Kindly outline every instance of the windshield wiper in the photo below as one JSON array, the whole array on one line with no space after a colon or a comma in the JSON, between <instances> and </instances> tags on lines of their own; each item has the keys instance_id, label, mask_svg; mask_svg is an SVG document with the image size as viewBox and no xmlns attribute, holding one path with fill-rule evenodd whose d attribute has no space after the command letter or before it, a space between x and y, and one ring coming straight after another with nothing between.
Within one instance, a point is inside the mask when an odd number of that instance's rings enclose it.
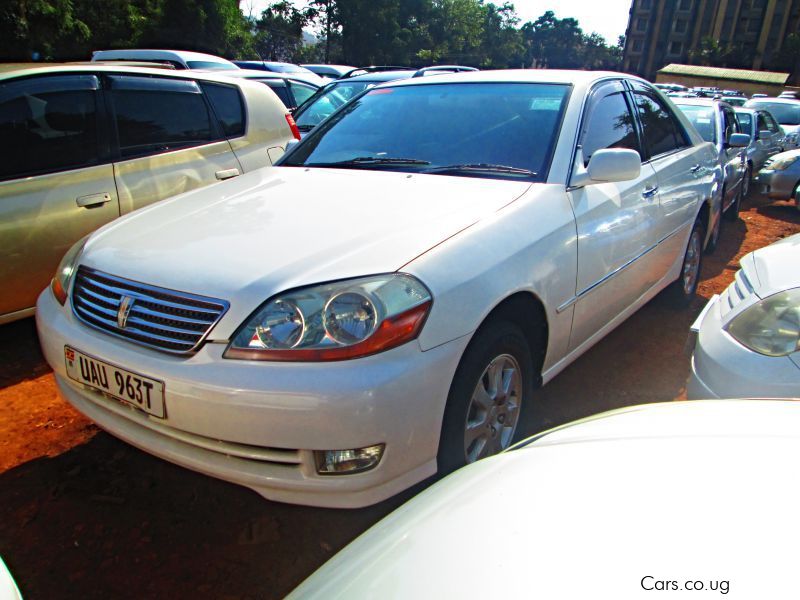
<instances>
[{"instance_id":1,"label":"windshield wiper","mask_svg":"<svg viewBox=\"0 0 800 600\"><path fill-rule=\"evenodd\" d=\"M467 173L474 172L490 172L534 177L538 174L527 169L504 165L481 163L473 164L456 164L429 168L421 171L423 173L454 173L463 172Z\"/></svg>"},{"instance_id":2,"label":"windshield wiper","mask_svg":"<svg viewBox=\"0 0 800 600\"><path fill-rule=\"evenodd\" d=\"M430 161L411 158L389 157L376 157L362 156L346 160L333 162L321 163L308 163L303 166L314 167L336 167L386 165L429 165Z\"/></svg>"}]
</instances>

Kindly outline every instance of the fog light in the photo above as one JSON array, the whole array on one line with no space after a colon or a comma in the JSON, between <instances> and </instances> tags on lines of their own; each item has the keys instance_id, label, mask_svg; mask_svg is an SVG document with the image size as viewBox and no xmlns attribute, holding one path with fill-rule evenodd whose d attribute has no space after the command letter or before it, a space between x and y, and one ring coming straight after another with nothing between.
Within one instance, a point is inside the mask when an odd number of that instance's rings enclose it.
<instances>
[{"instance_id":1,"label":"fog light","mask_svg":"<svg viewBox=\"0 0 800 600\"><path fill-rule=\"evenodd\" d=\"M363 448L347 450L314 451L317 471L321 475L352 474L366 471L375 467L381 459L385 447L384 443Z\"/></svg>"}]
</instances>

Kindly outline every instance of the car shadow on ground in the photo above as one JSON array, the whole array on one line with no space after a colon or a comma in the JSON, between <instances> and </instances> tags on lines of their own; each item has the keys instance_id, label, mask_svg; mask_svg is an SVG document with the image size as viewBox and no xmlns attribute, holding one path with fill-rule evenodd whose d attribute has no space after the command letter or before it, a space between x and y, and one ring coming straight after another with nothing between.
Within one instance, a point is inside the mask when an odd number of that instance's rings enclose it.
<instances>
[{"instance_id":1,"label":"car shadow on ground","mask_svg":"<svg viewBox=\"0 0 800 600\"><path fill-rule=\"evenodd\" d=\"M376 506L355 510L336 510L295 506L269 501L245 488L219 481L181 468L144 453L102 432L90 441L53 458L35 459L0 475L0 503L4 508L4 518L0 523L0 550L26 598L135 598L148 597L281 598L354 537L421 490L420 485ZM29 565L48 564L47 572L36 572Z\"/></svg>"},{"instance_id":2,"label":"car shadow on ground","mask_svg":"<svg viewBox=\"0 0 800 600\"><path fill-rule=\"evenodd\" d=\"M800 211L793 202L773 202L769 204L757 207L756 211L760 214L769 218L795 224L800 224Z\"/></svg>"},{"instance_id":3,"label":"car shadow on ground","mask_svg":"<svg viewBox=\"0 0 800 600\"><path fill-rule=\"evenodd\" d=\"M26 380L34 379L51 371L41 352L36 332L35 319L29 318L0 326L0 389L19 383Z\"/></svg>"}]
</instances>

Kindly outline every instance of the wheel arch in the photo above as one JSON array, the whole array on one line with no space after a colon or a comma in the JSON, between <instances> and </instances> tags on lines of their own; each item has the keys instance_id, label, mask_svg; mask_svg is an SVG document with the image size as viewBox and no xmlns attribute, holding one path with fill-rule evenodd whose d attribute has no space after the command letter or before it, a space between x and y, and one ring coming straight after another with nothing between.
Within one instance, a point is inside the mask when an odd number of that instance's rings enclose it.
<instances>
[{"instance_id":1,"label":"wheel arch","mask_svg":"<svg viewBox=\"0 0 800 600\"><path fill-rule=\"evenodd\" d=\"M549 338L549 326L546 309L541 299L531 291L523 290L511 294L500 301L489 311L473 334L473 340L478 332L498 320L504 320L509 321L520 327L530 348L537 378L535 383L536 387L541 387L541 373L546 355Z\"/></svg>"}]
</instances>

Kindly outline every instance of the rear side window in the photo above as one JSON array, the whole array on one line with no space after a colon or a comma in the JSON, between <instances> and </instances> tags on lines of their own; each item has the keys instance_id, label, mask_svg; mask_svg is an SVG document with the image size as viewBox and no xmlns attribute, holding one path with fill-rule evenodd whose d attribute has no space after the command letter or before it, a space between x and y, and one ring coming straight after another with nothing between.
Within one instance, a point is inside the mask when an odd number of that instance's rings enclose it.
<instances>
[{"instance_id":1,"label":"rear side window","mask_svg":"<svg viewBox=\"0 0 800 600\"><path fill-rule=\"evenodd\" d=\"M11 179L23 176L75 169L98 164L97 79L93 76L71 76L67 77L49 77L16 81L0 85L0 179Z\"/></svg>"},{"instance_id":2,"label":"rear side window","mask_svg":"<svg viewBox=\"0 0 800 600\"><path fill-rule=\"evenodd\" d=\"M582 149L584 160L584 166L588 165L591 156L598 150L612 148L632 149L642 154L634 126L634 118L626 101L623 92L619 91L600 98L592 107L590 111L582 140Z\"/></svg>"},{"instance_id":3,"label":"rear side window","mask_svg":"<svg viewBox=\"0 0 800 600\"><path fill-rule=\"evenodd\" d=\"M645 144L647 148L649 156L654 157L689 145L677 120L668 108L658 99L653 96L635 91L634 96L639 118L641 122Z\"/></svg>"},{"instance_id":4,"label":"rear side window","mask_svg":"<svg viewBox=\"0 0 800 600\"><path fill-rule=\"evenodd\" d=\"M285 107L290 108L293 106L292 100L286 87L285 83L281 80L260 80L263 84L268 86L278 97L284 105Z\"/></svg>"},{"instance_id":5,"label":"rear side window","mask_svg":"<svg viewBox=\"0 0 800 600\"><path fill-rule=\"evenodd\" d=\"M316 89L312 86L306 85L292 81L287 82L294 96L296 106L300 105L311 97L315 93Z\"/></svg>"},{"instance_id":6,"label":"rear side window","mask_svg":"<svg viewBox=\"0 0 800 600\"><path fill-rule=\"evenodd\" d=\"M170 151L211 142L218 138L209 110L197 85L192 81L175 80L169 81L152 78L116 77L112 79L112 97L121 157L128 158Z\"/></svg>"},{"instance_id":7,"label":"rear side window","mask_svg":"<svg viewBox=\"0 0 800 600\"><path fill-rule=\"evenodd\" d=\"M225 136L230 138L243 136L245 132L245 119L243 102L238 89L234 87L219 84L203 83L202 88L210 102L221 124Z\"/></svg>"}]
</instances>

